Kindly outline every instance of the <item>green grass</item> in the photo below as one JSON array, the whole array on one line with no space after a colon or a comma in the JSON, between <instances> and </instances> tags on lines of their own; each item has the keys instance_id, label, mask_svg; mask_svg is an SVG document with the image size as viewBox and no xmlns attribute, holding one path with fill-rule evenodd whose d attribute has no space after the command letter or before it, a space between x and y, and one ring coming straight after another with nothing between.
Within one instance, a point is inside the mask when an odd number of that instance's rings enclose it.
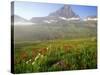
<instances>
[{"instance_id":1,"label":"green grass","mask_svg":"<svg viewBox=\"0 0 100 75\"><path fill-rule=\"evenodd\" d=\"M68 40L64 39L60 40L59 39L57 40L53 40L38 42L28 42L16 43L15 46L15 50L14 48L15 54L14 58L16 59L14 61L15 65L14 63L15 68L14 69L15 73L21 73L38 72L42 72L57 71L74 70L89 69L93 69L97 68L97 43L96 38L89 38L85 39L78 39ZM39 51L40 53L40 49L43 53L44 54L39 55ZM37 60L34 59L38 56L38 54L39 56ZM33 64L31 63L36 62Z\"/></svg>"}]
</instances>

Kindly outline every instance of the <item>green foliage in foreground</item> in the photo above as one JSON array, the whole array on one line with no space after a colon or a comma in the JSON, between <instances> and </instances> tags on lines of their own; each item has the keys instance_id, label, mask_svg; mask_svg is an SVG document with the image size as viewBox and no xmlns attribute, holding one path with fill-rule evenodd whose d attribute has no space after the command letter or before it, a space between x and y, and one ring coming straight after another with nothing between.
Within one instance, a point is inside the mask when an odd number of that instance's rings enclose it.
<instances>
[{"instance_id":1,"label":"green foliage in foreground","mask_svg":"<svg viewBox=\"0 0 100 75\"><path fill-rule=\"evenodd\" d=\"M96 39L94 38L91 38L87 39L83 39L67 40L54 40L42 42L30 43L18 43L14 46L16 46L15 51L15 59L14 64L15 68L14 69L15 73L21 73L38 72L42 72L57 71L72 70L89 69L93 69L97 68L97 48ZM45 53L42 53L39 55L40 50L41 50ZM35 61L35 59L38 55L38 57ZM45 50L45 51L42 50L46 49ZM46 50L47 49L49 50Z\"/></svg>"}]
</instances>

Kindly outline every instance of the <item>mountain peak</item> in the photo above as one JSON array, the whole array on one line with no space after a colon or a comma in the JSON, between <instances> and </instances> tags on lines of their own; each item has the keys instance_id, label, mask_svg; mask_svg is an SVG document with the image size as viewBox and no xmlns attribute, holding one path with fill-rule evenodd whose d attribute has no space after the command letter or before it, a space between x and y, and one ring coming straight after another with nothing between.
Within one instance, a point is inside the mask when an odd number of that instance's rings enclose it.
<instances>
[{"instance_id":1,"label":"mountain peak","mask_svg":"<svg viewBox=\"0 0 100 75\"><path fill-rule=\"evenodd\" d=\"M70 5L65 5L56 11L48 15L50 16L59 17L59 16L62 17L70 18L75 17L80 17L76 14L75 13L72 9Z\"/></svg>"},{"instance_id":2,"label":"mountain peak","mask_svg":"<svg viewBox=\"0 0 100 75\"><path fill-rule=\"evenodd\" d=\"M71 6L69 5L65 5L61 8L64 9L71 9Z\"/></svg>"}]
</instances>

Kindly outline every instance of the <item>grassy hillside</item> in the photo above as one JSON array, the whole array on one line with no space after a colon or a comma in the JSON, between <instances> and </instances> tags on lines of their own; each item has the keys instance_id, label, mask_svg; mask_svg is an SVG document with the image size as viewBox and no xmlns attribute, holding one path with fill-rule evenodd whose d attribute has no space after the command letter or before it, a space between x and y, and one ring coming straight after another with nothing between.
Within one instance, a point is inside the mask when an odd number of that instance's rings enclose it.
<instances>
[{"instance_id":1,"label":"grassy hillside","mask_svg":"<svg viewBox=\"0 0 100 75\"><path fill-rule=\"evenodd\" d=\"M14 28L14 67L15 65L14 69L15 73L23 73L36 72L40 72L57 71L72 70L89 69L93 69L97 68L97 37L96 39L97 33L97 22L95 21L61 21L52 23L48 24L46 23L41 23L33 25L25 25L27 26L20 25L15 25Z\"/></svg>"},{"instance_id":2,"label":"grassy hillside","mask_svg":"<svg viewBox=\"0 0 100 75\"><path fill-rule=\"evenodd\" d=\"M80 21L63 21L59 22L61 21L53 23L47 24L49 23L44 23L32 25L28 25L24 26L22 25L18 25L14 26L14 34L15 40L16 42L31 41L51 40L52 38L52 40L57 39L66 39L77 38L92 37L98 35L96 34L97 30L97 26L96 21L86 21L88 22Z\"/></svg>"},{"instance_id":3,"label":"grassy hillside","mask_svg":"<svg viewBox=\"0 0 100 75\"><path fill-rule=\"evenodd\" d=\"M14 69L15 73L23 73L36 72L53 71L58 71L71 70L88 69L92 69L97 68L97 45L96 41L97 42L95 37L91 38L77 39L68 40L66 39L60 39L44 41L40 41L34 42L35 41L27 42L19 42L15 43L15 47L14 52L15 52L14 59L15 57L14 63L15 67Z\"/></svg>"}]
</instances>

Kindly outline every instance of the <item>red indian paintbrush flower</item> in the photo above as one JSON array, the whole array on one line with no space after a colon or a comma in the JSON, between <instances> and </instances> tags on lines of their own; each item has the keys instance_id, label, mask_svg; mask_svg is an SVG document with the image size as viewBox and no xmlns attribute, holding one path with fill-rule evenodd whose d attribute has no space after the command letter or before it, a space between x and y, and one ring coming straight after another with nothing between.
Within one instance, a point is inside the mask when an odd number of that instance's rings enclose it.
<instances>
[{"instance_id":1,"label":"red indian paintbrush flower","mask_svg":"<svg viewBox=\"0 0 100 75\"><path fill-rule=\"evenodd\" d=\"M26 51L22 51L20 54L20 58L23 60L29 59L28 58L28 53L27 55Z\"/></svg>"},{"instance_id":2,"label":"red indian paintbrush flower","mask_svg":"<svg viewBox=\"0 0 100 75\"><path fill-rule=\"evenodd\" d=\"M41 48L39 51L40 54L45 55L46 51L47 53L48 48Z\"/></svg>"},{"instance_id":3,"label":"red indian paintbrush flower","mask_svg":"<svg viewBox=\"0 0 100 75\"><path fill-rule=\"evenodd\" d=\"M72 47L71 45L64 45L64 50L65 52L69 52Z\"/></svg>"},{"instance_id":4,"label":"red indian paintbrush flower","mask_svg":"<svg viewBox=\"0 0 100 75\"><path fill-rule=\"evenodd\" d=\"M34 58L36 56L36 52L34 51L37 50L33 48L32 51L32 57Z\"/></svg>"}]
</instances>

